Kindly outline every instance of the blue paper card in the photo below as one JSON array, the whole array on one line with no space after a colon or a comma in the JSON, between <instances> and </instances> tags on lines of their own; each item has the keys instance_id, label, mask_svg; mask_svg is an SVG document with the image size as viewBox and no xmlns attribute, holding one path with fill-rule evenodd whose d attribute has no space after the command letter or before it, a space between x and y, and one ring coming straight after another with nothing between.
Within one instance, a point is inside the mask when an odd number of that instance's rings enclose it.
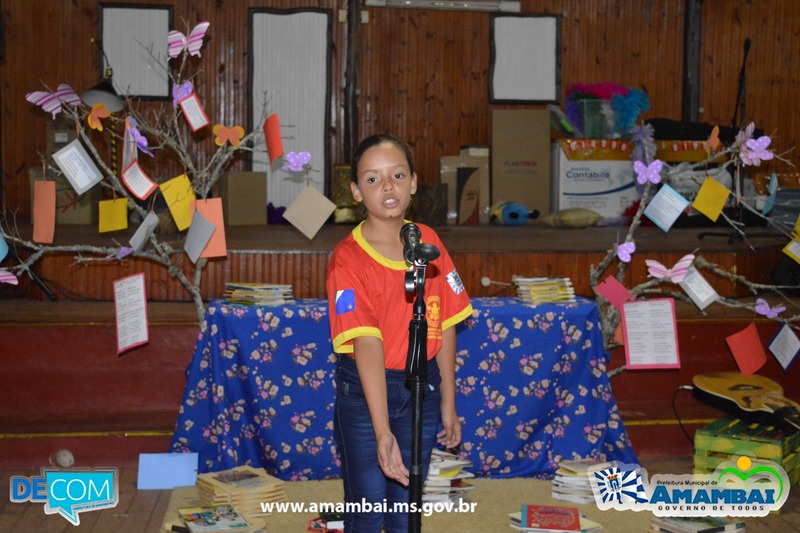
<instances>
[{"instance_id":1,"label":"blue paper card","mask_svg":"<svg viewBox=\"0 0 800 533\"><path fill-rule=\"evenodd\" d=\"M683 212L690 202L681 195L674 189L667 184L663 184L659 191L651 200L645 209L644 214L654 222L659 227L667 233L676 220Z\"/></svg>"},{"instance_id":2,"label":"blue paper card","mask_svg":"<svg viewBox=\"0 0 800 533\"><path fill-rule=\"evenodd\" d=\"M139 457L139 465L137 487L140 491L150 489L159 490L172 489L176 487L195 485L198 473L198 453L155 453L151 454L141 453Z\"/></svg>"}]
</instances>

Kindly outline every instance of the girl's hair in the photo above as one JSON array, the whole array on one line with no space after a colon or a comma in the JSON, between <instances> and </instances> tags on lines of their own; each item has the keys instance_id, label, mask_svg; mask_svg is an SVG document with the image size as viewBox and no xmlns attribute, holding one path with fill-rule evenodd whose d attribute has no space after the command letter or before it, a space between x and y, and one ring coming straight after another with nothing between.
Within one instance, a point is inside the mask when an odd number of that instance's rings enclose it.
<instances>
[{"instance_id":1,"label":"girl's hair","mask_svg":"<svg viewBox=\"0 0 800 533\"><path fill-rule=\"evenodd\" d=\"M378 134L366 138L361 141L355 151L352 158L350 179L357 184L358 178L358 167L360 160L365 152L369 149L383 143L391 143L403 152L406 158L411 173L415 173L415 167L413 154L408 144L399 138L391 134Z\"/></svg>"}]
</instances>

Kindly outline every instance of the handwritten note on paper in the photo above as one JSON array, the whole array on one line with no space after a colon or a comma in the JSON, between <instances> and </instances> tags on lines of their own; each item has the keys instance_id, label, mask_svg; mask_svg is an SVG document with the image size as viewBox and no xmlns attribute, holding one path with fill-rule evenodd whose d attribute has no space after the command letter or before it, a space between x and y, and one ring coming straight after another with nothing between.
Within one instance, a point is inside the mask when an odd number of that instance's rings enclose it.
<instances>
[{"instance_id":1,"label":"handwritten note on paper","mask_svg":"<svg viewBox=\"0 0 800 533\"><path fill-rule=\"evenodd\" d=\"M90 189L102 180L102 174L78 139L75 139L64 147L53 154L53 159L64 174L79 196Z\"/></svg>"},{"instance_id":2,"label":"handwritten note on paper","mask_svg":"<svg viewBox=\"0 0 800 533\"><path fill-rule=\"evenodd\" d=\"M685 277L679 284L701 311L719 298L719 295L696 268L691 265Z\"/></svg>"},{"instance_id":3,"label":"handwritten note on paper","mask_svg":"<svg viewBox=\"0 0 800 533\"><path fill-rule=\"evenodd\" d=\"M766 362L766 355L756 327L754 323L750 323L748 327L736 333L726 337L726 341L742 374L748 376L758 371Z\"/></svg>"},{"instance_id":4,"label":"handwritten note on paper","mask_svg":"<svg viewBox=\"0 0 800 533\"><path fill-rule=\"evenodd\" d=\"M195 93L194 93L186 98L181 100L179 104L183 112L185 117L193 132L195 132L211 123L199 99Z\"/></svg>"},{"instance_id":5,"label":"handwritten note on paper","mask_svg":"<svg viewBox=\"0 0 800 533\"><path fill-rule=\"evenodd\" d=\"M644 214L665 232L669 232L671 227L689 204L687 200L671 187L664 183L658 192L652 199L644 210Z\"/></svg>"},{"instance_id":6,"label":"handwritten note on paper","mask_svg":"<svg viewBox=\"0 0 800 533\"><path fill-rule=\"evenodd\" d=\"M157 184L151 180L138 163L138 160L134 160L130 165L123 170L122 175L122 179L125 185L131 193L135 195L138 199L143 200L147 199L153 191L157 188Z\"/></svg>"},{"instance_id":7,"label":"handwritten note on paper","mask_svg":"<svg viewBox=\"0 0 800 533\"><path fill-rule=\"evenodd\" d=\"M622 321L625 338L626 365L630 369L671 368L680 368L680 363L674 303L672 298L663 298L628 302L623 305Z\"/></svg>"},{"instance_id":8,"label":"handwritten note on paper","mask_svg":"<svg viewBox=\"0 0 800 533\"><path fill-rule=\"evenodd\" d=\"M800 350L800 341L790 325L785 322L775 335L768 345L768 348L779 362L786 372L796 360Z\"/></svg>"},{"instance_id":9,"label":"handwritten note on paper","mask_svg":"<svg viewBox=\"0 0 800 533\"><path fill-rule=\"evenodd\" d=\"M114 295L116 312L117 340L117 353L120 354L129 349L145 344L149 342L149 333L145 287L145 278L144 273L140 273L120 279L114 281Z\"/></svg>"}]
</instances>

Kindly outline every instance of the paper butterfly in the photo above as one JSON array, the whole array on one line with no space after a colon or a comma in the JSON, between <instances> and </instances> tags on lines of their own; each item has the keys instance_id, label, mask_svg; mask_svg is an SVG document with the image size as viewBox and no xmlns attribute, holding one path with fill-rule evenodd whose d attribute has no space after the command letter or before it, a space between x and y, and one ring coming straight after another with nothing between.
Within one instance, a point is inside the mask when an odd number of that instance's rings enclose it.
<instances>
[{"instance_id":1,"label":"paper butterfly","mask_svg":"<svg viewBox=\"0 0 800 533\"><path fill-rule=\"evenodd\" d=\"M284 170L287 170L295 172L301 172L305 170L304 165L308 163L311 159L311 154L305 151L300 153L290 152L285 156L288 163L280 167Z\"/></svg>"},{"instance_id":2,"label":"paper butterfly","mask_svg":"<svg viewBox=\"0 0 800 533\"><path fill-rule=\"evenodd\" d=\"M617 257L624 263L630 262L631 258L631 254L635 251L636 247L633 242L626 242L621 244L617 245L616 250Z\"/></svg>"},{"instance_id":3,"label":"paper butterfly","mask_svg":"<svg viewBox=\"0 0 800 533\"><path fill-rule=\"evenodd\" d=\"M711 156L712 152L716 152L720 146L719 131L719 126L714 126L710 135L704 146L706 152L709 157Z\"/></svg>"},{"instance_id":4,"label":"paper butterfly","mask_svg":"<svg viewBox=\"0 0 800 533\"><path fill-rule=\"evenodd\" d=\"M60 84L54 93L41 91L30 92L26 94L26 100L32 104L41 106L44 111L50 113L54 119L56 114L60 112L62 103L68 104L74 106L80 105L81 101L76 92L68 84Z\"/></svg>"},{"instance_id":5,"label":"paper butterfly","mask_svg":"<svg viewBox=\"0 0 800 533\"><path fill-rule=\"evenodd\" d=\"M637 180L639 184L644 184L649 181L657 185L661 180L660 172L661 172L664 163L660 160L656 159L653 162L646 166L640 161L634 161L634 169L637 175Z\"/></svg>"},{"instance_id":6,"label":"paper butterfly","mask_svg":"<svg viewBox=\"0 0 800 533\"><path fill-rule=\"evenodd\" d=\"M769 305L765 300L759 298L756 300L755 311L760 314L769 318L773 318L777 317L780 313L786 310L786 306L777 306L771 309Z\"/></svg>"},{"instance_id":7,"label":"paper butterfly","mask_svg":"<svg viewBox=\"0 0 800 533\"><path fill-rule=\"evenodd\" d=\"M121 247L117 253L116 258L121 259L133 253L135 249L128 247Z\"/></svg>"},{"instance_id":8,"label":"paper butterfly","mask_svg":"<svg viewBox=\"0 0 800 533\"><path fill-rule=\"evenodd\" d=\"M136 127L131 127L127 129L128 133L132 136L135 141L137 148L153 158L154 156L153 152L149 149L148 144L148 139L142 135Z\"/></svg>"},{"instance_id":9,"label":"paper butterfly","mask_svg":"<svg viewBox=\"0 0 800 533\"><path fill-rule=\"evenodd\" d=\"M172 90L173 98L173 108L177 108L180 101L190 96L194 92L193 85L191 81L187 81L179 86L177 84L173 84Z\"/></svg>"},{"instance_id":10,"label":"paper butterfly","mask_svg":"<svg viewBox=\"0 0 800 533\"><path fill-rule=\"evenodd\" d=\"M762 160L773 160L774 154L766 148L771 144L771 138L768 136L763 136L756 139L748 139L744 144L740 152L743 164L748 165L759 166Z\"/></svg>"},{"instance_id":11,"label":"paper butterfly","mask_svg":"<svg viewBox=\"0 0 800 533\"><path fill-rule=\"evenodd\" d=\"M0 283L5 283L13 285L18 285L18 280L16 276L12 273L4 269L0 269Z\"/></svg>"},{"instance_id":12,"label":"paper butterfly","mask_svg":"<svg viewBox=\"0 0 800 533\"><path fill-rule=\"evenodd\" d=\"M755 124L751 121L746 128L738 132L736 138L736 142L740 144L744 144L747 140L751 138L753 133L755 129Z\"/></svg>"},{"instance_id":13,"label":"paper butterfly","mask_svg":"<svg viewBox=\"0 0 800 533\"><path fill-rule=\"evenodd\" d=\"M695 257L695 254L688 254L682 257L670 270L656 260L645 260L648 270L649 275L654 278L659 279L667 278L674 283L679 283L684 280Z\"/></svg>"},{"instance_id":14,"label":"paper butterfly","mask_svg":"<svg viewBox=\"0 0 800 533\"><path fill-rule=\"evenodd\" d=\"M101 102L94 105L87 119L88 124L91 128L102 132L104 129L101 119L110 117L110 112L104 103Z\"/></svg>"},{"instance_id":15,"label":"paper butterfly","mask_svg":"<svg viewBox=\"0 0 800 533\"><path fill-rule=\"evenodd\" d=\"M220 124L216 124L213 128L213 132L216 136L215 143L218 146L222 146L227 142L233 146L238 147L245 133L243 128L240 126L236 126L229 128Z\"/></svg>"},{"instance_id":16,"label":"paper butterfly","mask_svg":"<svg viewBox=\"0 0 800 533\"><path fill-rule=\"evenodd\" d=\"M203 44L202 40L205 35L210 23L205 21L197 24L191 31L188 38L181 32L175 30L168 32L168 54L170 58L174 58L180 55L187 48L189 55L201 56L200 49Z\"/></svg>"}]
</instances>

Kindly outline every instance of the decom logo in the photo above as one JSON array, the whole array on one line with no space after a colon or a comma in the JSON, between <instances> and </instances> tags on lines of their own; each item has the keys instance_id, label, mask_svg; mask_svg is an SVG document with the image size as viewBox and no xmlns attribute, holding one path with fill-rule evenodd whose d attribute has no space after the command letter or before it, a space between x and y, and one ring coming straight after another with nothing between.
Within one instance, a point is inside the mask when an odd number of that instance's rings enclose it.
<instances>
[{"instance_id":1,"label":"decom logo","mask_svg":"<svg viewBox=\"0 0 800 533\"><path fill-rule=\"evenodd\" d=\"M748 457L741 455L734 461L726 461L720 464L713 474L666 475L656 474L648 483L645 472L639 465L603 465L590 469L589 475L598 508L605 510L611 509L640 511L649 510L657 516L764 516L782 506L788 497L790 484L785 470L777 463L762 461L755 463Z\"/></svg>"},{"instance_id":2,"label":"decom logo","mask_svg":"<svg viewBox=\"0 0 800 533\"><path fill-rule=\"evenodd\" d=\"M27 477L23 476L12 476L10 480L10 501L17 503L29 502L44 503L44 513L49 514L60 514L71 523L76 526L80 525L79 512L115 507L118 503L119 493L117 469L111 468L98 468L93 470L77 469L42 469L42 476Z\"/></svg>"}]
</instances>

